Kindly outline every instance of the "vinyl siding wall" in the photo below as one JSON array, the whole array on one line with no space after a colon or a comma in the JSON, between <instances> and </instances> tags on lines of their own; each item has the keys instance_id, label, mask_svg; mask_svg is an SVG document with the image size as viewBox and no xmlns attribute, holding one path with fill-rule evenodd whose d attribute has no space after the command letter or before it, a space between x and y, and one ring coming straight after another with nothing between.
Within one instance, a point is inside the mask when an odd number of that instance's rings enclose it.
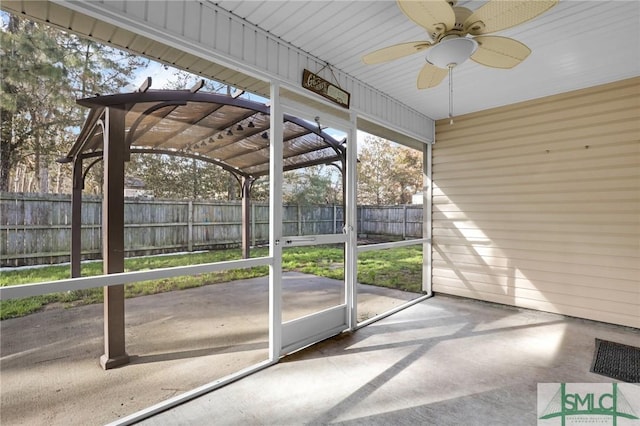
<instances>
[{"instance_id":1,"label":"vinyl siding wall","mask_svg":"<svg viewBox=\"0 0 640 426\"><path fill-rule=\"evenodd\" d=\"M433 291L635 327L640 327L640 77L463 116L450 126L447 119L436 123L436 142L433 149Z\"/></svg>"}]
</instances>

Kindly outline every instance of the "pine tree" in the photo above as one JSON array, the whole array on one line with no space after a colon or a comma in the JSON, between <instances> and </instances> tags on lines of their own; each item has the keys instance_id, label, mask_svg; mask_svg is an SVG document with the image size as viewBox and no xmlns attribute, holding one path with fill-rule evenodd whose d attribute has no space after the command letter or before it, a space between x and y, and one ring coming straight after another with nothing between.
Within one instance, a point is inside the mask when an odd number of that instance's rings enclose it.
<instances>
[{"instance_id":1,"label":"pine tree","mask_svg":"<svg viewBox=\"0 0 640 426\"><path fill-rule=\"evenodd\" d=\"M55 165L55 160L67 153L86 114L86 110L76 105L76 98L115 92L126 86L134 71L145 62L134 56L67 33L46 25L34 22L4 12L0 14L2 19L0 47L0 57L2 73L1 92L0 191L8 190L49 192L49 169ZM61 171L55 189L63 190L62 175ZM23 182L16 182L15 177L20 173ZM70 170L65 171L68 183ZM11 186L12 174L15 182Z\"/></svg>"},{"instance_id":2,"label":"pine tree","mask_svg":"<svg viewBox=\"0 0 640 426\"><path fill-rule=\"evenodd\" d=\"M35 176L36 189L42 192L47 192L48 182L47 165L57 139L71 120L69 113L73 107L73 98L64 96L70 92L64 54L59 47L51 30L38 24L8 14L8 23L3 25L0 44L2 51L1 59L2 77L1 83L2 109L1 113L2 127L0 182L0 190L8 191L11 170L20 163Z\"/></svg>"}]
</instances>

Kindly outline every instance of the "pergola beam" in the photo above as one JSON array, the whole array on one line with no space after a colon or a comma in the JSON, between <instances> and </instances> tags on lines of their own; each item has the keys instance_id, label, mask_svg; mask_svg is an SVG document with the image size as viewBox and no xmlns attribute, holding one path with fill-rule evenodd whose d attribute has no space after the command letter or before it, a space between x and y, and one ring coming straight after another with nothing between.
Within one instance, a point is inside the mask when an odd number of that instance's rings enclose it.
<instances>
[{"instance_id":1,"label":"pergola beam","mask_svg":"<svg viewBox=\"0 0 640 426\"><path fill-rule=\"evenodd\" d=\"M141 114L131 126L127 139L127 143L130 147L135 140L141 137L161 121L163 120L180 106L187 104L183 101L170 101L172 102L159 103L149 108ZM154 120L149 123L142 129L138 130L139 124L153 112L157 111L166 107L166 111L161 114L153 116Z\"/></svg>"},{"instance_id":2,"label":"pergola beam","mask_svg":"<svg viewBox=\"0 0 640 426\"><path fill-rule=\"evenodd\" d=\"M312 153L318 151L317 149L311 148L309 149L301 150L289 154L283 157L283 161L284 160L298 156ZM244 164L244 168L250 169L250 168L258 166L264 164L263 162L258 163L253 163L245 165ZM243 155L262 151L265 152L268 150L268 147L256 151L252 151L244 152ZM232 157L235 158L242 157L240 155ZM339 158L342 158L342 154L340 154ZM326 158L322 159L326 162ZM222 159L220 160L224 161L227 159ZM327 146L328 149L331 146ZM299 163L304 165L305 163Z\"/></svg>"},{"instance_id":3,"label":"pergola beam","mask_svg":"<svg viewBox=\"0 0 640 426\"><path fill-rule=\"evenodd\" d=\"M269 145L259 149L246 149L238 152L232 155L229 155L225 157L220 157L221 161L226 161L238 158L248 154L259 152L264 152L269 153ZM306 131L293 134L283 139L283 143L291 141L295 139L309 135L314 132L307 129L304 130ZM220 147L206 152L209 153L213 152L217 149L223 148L225 147ZM252 164L246 167L256 166ZM259 131L263 133L263 130ZM312 152L312 150L306 152ZM256 132L254 133L260 133Z\"/></svg>"},{"instance_id":4,"label":"pergola beam","mask_svg":"<svg viewBox=\"0 0 640 426\"><path fill-rule=\"evenodd\" d=\"M166 136L163 141L152 146L157 148L160 147L168 142L174 137L182 133L200 122L205 119L211 114L223 107L225 105L219 104L220 105L212 104L213 106L208 109L206 114L204 114L189 121L185 122L183 126L168 134ZM217 129L211 129L212 133L208 132L207 136L203 136L201 140L209 137L217 131L220 131ZM140 137L136 135L135 138Z\"/></svg>"},{"instance_id":5,"label":"pergola beam","mask_svg":"<svg viewBox=\"0 0 640 426\"><path fill-rule=\"evenodd\" d=\"M342 161L342 157L337 155L332 157L306 161L301 163L297 163L292 165L287 165L283 166L283 171L289 171L312 166L319 165L328 165L333 163L337 161ZM269 175L269 169L264 169L257 172L251 172L251 176L257 177L256 178Z\"/></svg>"},{"instance_id":6,"label":"pergola beam","mask_svg":"<svg viewBox=\"0 0 640 426\"><path fill-rule=\"evenodd\" d=\"M267 127L262 127L254 126L253 128L247 127L249 130L245 129L242 135L243 139L247 139L259 133L262 133L270 129ZM222 145L218 145L213 148L206 151L201 151L205 155L210 155L214 152L228 147L232 145L239 140L234 140ZM255 113L244 119L249 120L257 114Z\"/></svg>"},{"instance_id":7,"label":"pergola beam","mask_svg":"<svg viewBox=\"0 0 640 426\"><path fill-rule=\"evenodd\" d=\"M167 149L141 148L131 148L129 153L136 154L157 154L181 157L199 160L201 161L219 166L236 177L237 178L245 176L247 177L252 176L243 172L226 164L211 158L192 153ZM96 151L87 153L81 156L82 159L98 157L98 162L102 156L103 158L104 152L102 151ZM86 171L95 164L93 162L87 169Z\"/></svg>"},{"instance_id":8,"label":"pergola beam","mask_svg":"<svg viewBox=\"0 0 640 426\"><path fill-rule=\"evenodd\" d=\"M219 133L227 131L231 131L233 134L233 126L253 117L257 113L254 111L245 114L237 119L224 124L224 125L219 128L212 128L207 132L203 135L200 138L194 145L212 137L217 133ZM225 146L232 145L236 143L245 139L251 135L255 134L255 132L251 132L250 134L243 134L239 138L235 133L233 136ZM212 150L205 152L208 153L212 151Z\"/></svg>"}]
</instances>

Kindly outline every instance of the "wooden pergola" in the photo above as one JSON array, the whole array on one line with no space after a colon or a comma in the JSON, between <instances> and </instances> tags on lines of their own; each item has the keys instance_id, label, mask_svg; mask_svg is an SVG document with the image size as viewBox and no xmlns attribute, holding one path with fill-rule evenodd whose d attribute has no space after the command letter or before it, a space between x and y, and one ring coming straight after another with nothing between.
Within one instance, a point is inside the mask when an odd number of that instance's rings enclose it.
<instances>
[{"instance_id":1,"label":"wooden pergola","mask_svg":"<svg viewBox=\"0 0 640 426\"><path fill-rule=\"evenodd\" d=\"M124 244L124 166L132 154L160 154L192 158L220 166L234 176L241 187L242 201L242 243L243 257L248 259L250 239L249 233L251 188L256 179L269 174L270 108L268 104L222 94L199 92L202 82L188 90L150 90L150 78L137 92L78 99L77 104L91 108L79 136L67 155L58 161L73 164L71 277L80 277L82 192L87 171L100 161L104 162L104 181L102 211L102 236L103 272L107 274L124 272L125 249ZM338 141L321 129L320 125L285 114L283 125L283 167L285 171L323 164L336 164L344 171L346 149L344 141ZM124 285L104 286L104 324L105 352L100 361L103 368L107 369L128 363L129 359L125 349L124 328Z\"/></svg>"}]
</instances>

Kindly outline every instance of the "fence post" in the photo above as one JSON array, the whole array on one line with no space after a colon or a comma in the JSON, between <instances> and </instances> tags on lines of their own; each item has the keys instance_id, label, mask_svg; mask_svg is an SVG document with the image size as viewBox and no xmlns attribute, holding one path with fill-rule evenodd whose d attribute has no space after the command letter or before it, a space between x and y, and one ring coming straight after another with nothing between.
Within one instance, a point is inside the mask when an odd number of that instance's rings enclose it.
<instances>
[{"instance_id":1,"label":"fence post","mask_svg":"<svg viewBox=\"0 0 640 426\"><path fill-rule=\"evenodd\" d=\"M405 203L403 206L403 229L402 236L403 240L406 239L407 233L407 206Z\"/></svg>"},{"instance_id":2,"label":"fence post","mask_svg":"<svg viewBox=\"0 0 640 426\"><path fill-rule=\"evenodd\" d=\"M256 211L255 203L252 203L251 206L251 245L255 247L256 245L256 216L255 209Z\"/></svg>"},{"instance_id":3,"label":"fence post","mask_svg":"<svg viewBox=\"0 0 640 426\"><path fill-rule=\"evenodd\" d=\"M302 235L302 213L301 206L298 202L297 207L297 235L300 236Z\"/></svg>"},{"instance_id":4,"label":"fence post","mask_svg":"<svg viewBox=\"0 0 640 426\"><path fill-rule=\"evenodd\" d=\"M188 237L187 235L188 240L187 245L188 243L188 251L191 252L193 251L193 216L194 210L193 203L190 199L190 201L188 201Z\"/></svg>"},{"instance_id":5,"label":"fence post","mask_svg":"<svg viewBox=\"0 0 640 426\"><path fill-rule=\"evenodd\" d=\"M337 232L337 207L334 203L333 208L333 234L336 234Z\"/></svg>"}]
</instances>

